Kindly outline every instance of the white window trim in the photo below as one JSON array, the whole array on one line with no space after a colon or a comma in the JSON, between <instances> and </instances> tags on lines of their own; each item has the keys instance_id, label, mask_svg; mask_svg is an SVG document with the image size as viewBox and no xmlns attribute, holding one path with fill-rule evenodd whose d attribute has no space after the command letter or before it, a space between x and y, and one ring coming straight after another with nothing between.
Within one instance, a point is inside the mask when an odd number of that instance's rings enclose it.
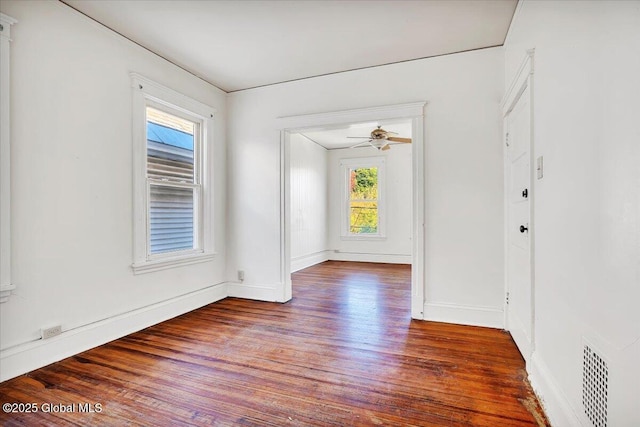
<instances>
[{"instance_id":1,"label":"white window trim","mask_svg":"<svg viewBox=\"0 0 640 427\"><path fill-rule=\"evenodd\" d=\"M385 168L386 160L384 156L379 156L375 157L370 157L341 159L340 164L342 179L341 221L341 240L382 240L386 239L386 214L385 196L386 190L386 181ZM378 167L378 232L374 234L355 234L350 232L350 190L349 186L350 180L350 170L356 168L365 168L368 167Z\"/></svg>"},{"instance_id":2,"label":"white window trim","mask_svg":"<svg viewBox=\"0 0 640 427\"><path fill-rule=\"evenodd\" d=\"M11 148L10 135L10 58L11 26L17 22L15 19L0 13L0 91L1 95L0 100L0 303L6 302L16 287L11 278L11 233L10 202L11 198L10 167L10 154Z\"/></svg>"},{"instance_id":3,"label":"white window trim","mask_svg":"<svg viewBox=\"0 0 640 427\"><path fill-rule=\"evenodd\" d=\"M133 209L134 258L132 267L135 274L139 274L202 262L210 261L216 254L213 244L213 132L215 109L135 73L131 73L131 82L133 90ZM146 172L147 156L146 125L146 106L164 107L170 112L174 111L191 118L196 118L202 127L200 167L202 189L199 202L200 206L197 222L199 226L197 238L197 250L150 255L148 235L148 213L147 206L149 197Z\"/></svg>"}]
</instances>

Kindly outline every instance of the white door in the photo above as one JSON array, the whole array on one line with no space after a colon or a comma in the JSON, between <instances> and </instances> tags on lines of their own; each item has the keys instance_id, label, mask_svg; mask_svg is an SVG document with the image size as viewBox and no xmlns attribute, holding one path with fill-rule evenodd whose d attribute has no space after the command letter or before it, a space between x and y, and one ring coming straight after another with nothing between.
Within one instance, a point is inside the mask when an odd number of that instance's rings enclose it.
<instances>
[{"instance_id":1,"label":"white door","mask_svg":"<svg viewBox=\"0 0 640 427\"><path fill-rule=\"evenodd\" d=\"M507 243L506 253L507 309L507 327L528 365L533 348L533 311L531 247L531 214L530 210L531 190L531 172L530 161L531 139L531 115L529 87L526 87L505 118L506 137L505 176L507 227L506 235Z\"/></svg>"}]
</instances>

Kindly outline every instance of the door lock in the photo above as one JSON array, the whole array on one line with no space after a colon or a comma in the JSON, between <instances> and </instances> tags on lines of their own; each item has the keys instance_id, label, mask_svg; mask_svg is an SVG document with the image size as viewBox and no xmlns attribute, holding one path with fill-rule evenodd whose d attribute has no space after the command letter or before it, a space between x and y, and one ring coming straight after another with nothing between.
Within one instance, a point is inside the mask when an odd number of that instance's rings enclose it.
<instances>
[{"instance_id":1,"label":"door lock","mask_svg":"<svg viewBox=\"0 0 640 427\"><path fill-rule=\"evenodd\" d=\"M522 192L522 197L526 199L527 197L528 199L528 190L526 187Z\"/></svg>"},{"instance_id":2,"label":"door lock","mask_svg":"<svg viewBox=\"0 0 640 427\"><path fill-rule=\"evenodd\" d=\"M520 225L520 228L519 229L521 233L525 233L523 232L528 231L528 227L523 226L525 225Z\"/></svg>"}]
</instances>

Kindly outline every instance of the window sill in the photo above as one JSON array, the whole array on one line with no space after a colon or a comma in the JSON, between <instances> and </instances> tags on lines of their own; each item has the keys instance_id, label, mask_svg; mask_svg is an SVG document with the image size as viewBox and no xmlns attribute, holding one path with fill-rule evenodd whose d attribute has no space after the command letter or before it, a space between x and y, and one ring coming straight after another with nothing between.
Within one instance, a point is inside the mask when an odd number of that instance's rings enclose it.
<instances>
[{"instance_id":1,"label":"window sill","mask_svg":"<svg viewBox=\"0 0 640 427\"><path fill-rule=\"evenodd\" d=\"M193 264L211 261L215 257L216 253L212 252L207 252L209 253L191 254L165 258L132 263L132 267L134 274L141 274L188 265Z\"/></svg>"},{"instance_id":2,"label":"window sill","mask_svg":"<svg viewBox=\"0 0 640 427\"><path fill-rule=\"evenodd\" d=\"M348 236L341 236L341 240L348 241L382 241L387 239L386 236L376 235L369 235L371 236L363 235L350 235Z\"/></svg>"}]
</instances>

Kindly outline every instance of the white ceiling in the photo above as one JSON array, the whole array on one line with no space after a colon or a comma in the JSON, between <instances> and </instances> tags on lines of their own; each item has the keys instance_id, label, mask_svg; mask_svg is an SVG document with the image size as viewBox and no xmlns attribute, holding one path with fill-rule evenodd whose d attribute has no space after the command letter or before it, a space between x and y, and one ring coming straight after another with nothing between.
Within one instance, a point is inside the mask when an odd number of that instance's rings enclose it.
<instances>
[{"instance_id":1,"label":"white ceiling","mask_svg":"<svg viewBox=\"0 0 640 427\"><path fill-rule=\"evenodd\" d=\"M398 62L494 46L502 45L516 7L517 0L327 1L262 1L78 0L61 0L66 4L227 92L287 81Z\"/></svg>"},{"instance_id":2,"label":"white ceiling","mask_svg":"<svg viewBox=\"0 0 640 427\"><path fill-rule=\"evenodd\" d=\"M382 121L353 124L349 126L338 127L330 129L311 130L298 132L302 135L329 150L348 148L360 143L368 141L371 131L380 126L386 131L396 133L392 136L411 138L411 120L400 121ZM369 145L362 145L365 147L373 148Z\"/></svg>"}]
</instances>

